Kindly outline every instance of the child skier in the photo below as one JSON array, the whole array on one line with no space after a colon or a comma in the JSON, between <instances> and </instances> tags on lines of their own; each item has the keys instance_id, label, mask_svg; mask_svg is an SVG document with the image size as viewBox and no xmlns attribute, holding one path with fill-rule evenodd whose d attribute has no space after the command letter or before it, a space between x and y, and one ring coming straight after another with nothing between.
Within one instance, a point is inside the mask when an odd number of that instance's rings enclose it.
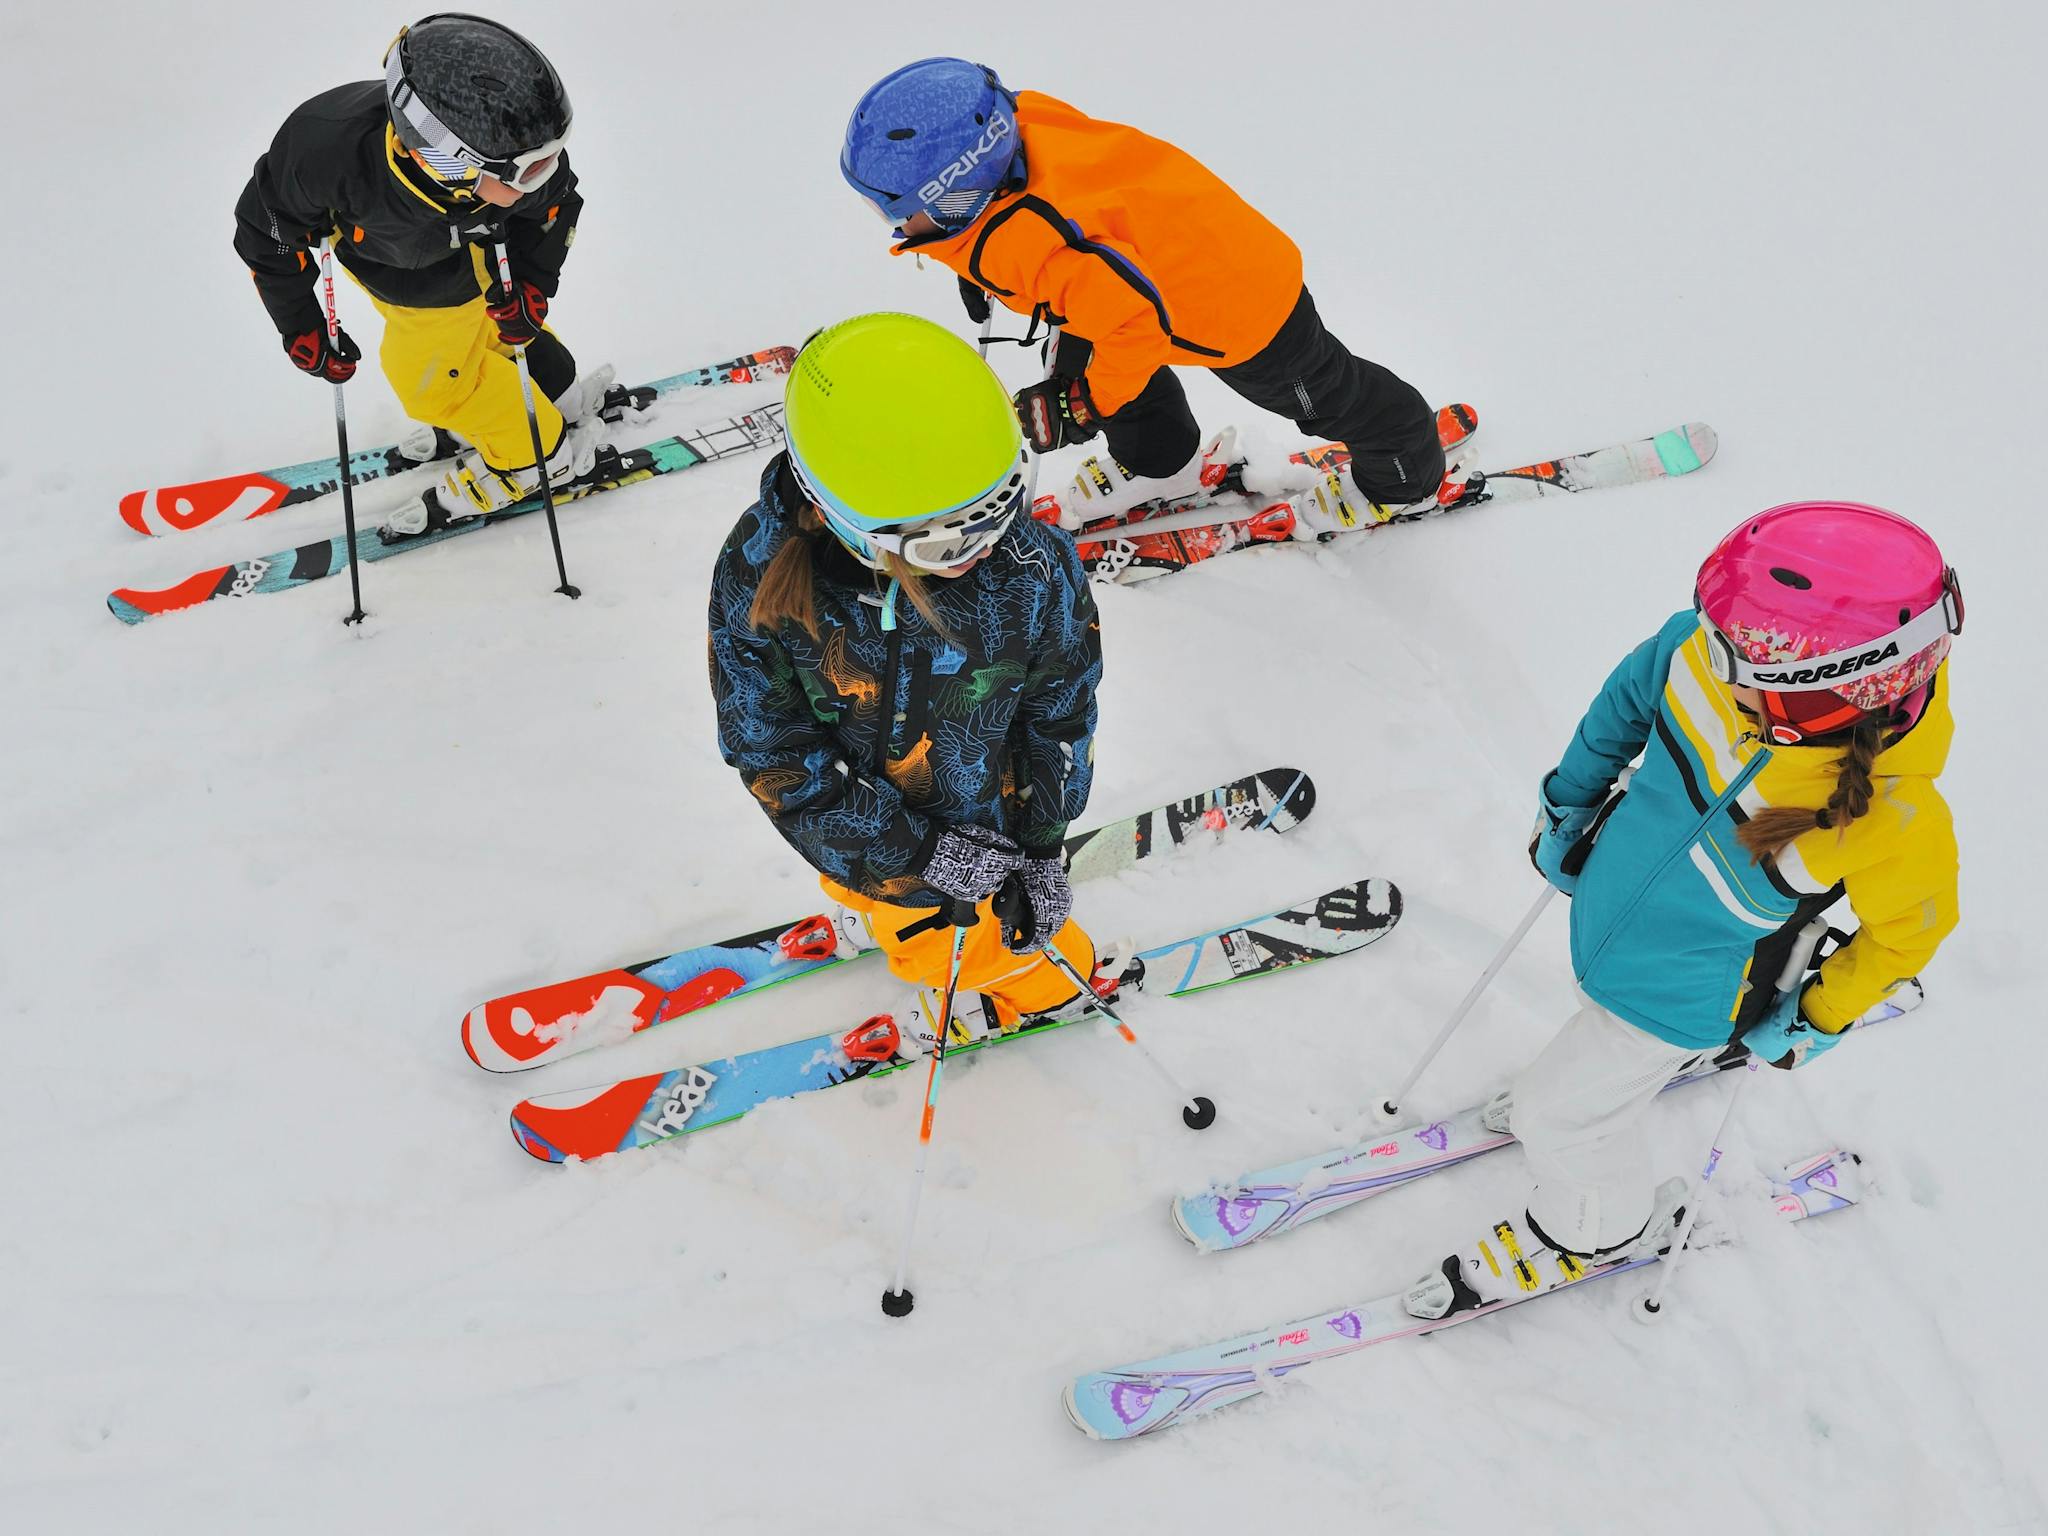
<instances>
[{"instance_id":1,"label":"child skier","mask_svg":"<svg viewBox=\"0 0 2048 1536\"><path fill-rule=\"evenodd\" d=\"M1129 127L1095 120L1046 95L1007 90L991 69L956 58L931 58L902 67L870 88L851 113L840 160L843 178L879 211L901 240L894 251L932 257L955 272L970 316L983 322L992 296L1012 310L1059 327L1048 349L1048 378L1016 396L1026 433L1041 454L1106 433L1110 464L1092 458L1059 497L1067 526L1163 496L1186 494L1229 467L1235 434L1227 431L1205 447L1173 366L1206 367L1251 403L1293 419L1303 432L1348 444L1353 492L1336 473L1295 502L1302 537L1386 519L1439 493L1445 469L1434 413L1415 389L1383 367L1352 355L1325 329L1303 281L1302 256L1292 241L1192 156Z\"/></svg>"},{"instance_id":2,"label":"child skier","mask_svg":"<svg viewBox=\"0 0 2048 1536\"><path fill-rule=\"evenodd\" d=\"M1489 1124L1520 1137L1536 1180L1526 1204L1525 1254L1548 1248L1558 1274L1513 1263L1512 1222L1420 1282L1406 1298L1410 1311L1429 1319L1574 1277L1576 1264L1637 1256L1669 1247L1687 1184L1676 1178L1653 1190L1640 1116L1669 1079L1736 1039L1774 1067L1792 1068L1835 1046L1846 1028L1926 963L1956 922L1957 854L1949 812L1934 784L1953 737L1943 664L1964 617L1959 587L1930 536L1901 516L1853 503L1807 502L1768 509L1728 534L1699 570L1694 609L1676 614L1616 667L1542 787L1532 861L1572 901L1571 950L1582 1006L1488 1111ZM1845 893L1861 927L1808 981L1776 991L1800 929ZM1628 761L1644 758L1575 877L1563 868Z\"/></svg>"},{"instance_id":3,"label":"child skier","mask_svg":"<svg viewBox=\"0 0 2048 1536\"><path fill-rule=\"evenodd\" d=\"M513 350L526 346L549 478L563 486L591 470L604 428L597 416L612 374L606 367L577 382L573 357L544 323L583 204L564 147L572 116L567 94L549 61L519 33L480 17L443 13L402 31L385 55L385 79L339 86L307 101L285 121L239 199L235 243L296 367L330 382L352 377L361 353L344 331L331 345L314 289L319 260L308 251L332 233L336 258L368 293L386 325L379 359L408 416L472 444L423 498L404 507L383 530L387 538L407 536L525 499L540 482ZM504 241L512 266L512 293L501 292L488 249ZM418 458L433 456L432 441L420 433Z\"/></svg>"},{"instance_id":4,"label":"child skier","mask_svg":"<svg viewBox=\"0 0 2048 1536\"><path fill-rule=\"evenodd\" d=\"M1072 543L1031 518L1031 461L1002 384L969 345L928 320L873 313L826 328L804 346L785 391L789 448L765 469L758 502L741 517L717 559L710 601L710 671L722 754L833 899L860 916L899 977L923 987L943 987L952 953L951 901L974 903L983 919L1006 884L1029 920L1013 925L978 920L968 931L955 1010L964 1036L1072 1002L1076 988L1039 950L1049 939L1084 977L1097 963L1092 942L1068 916L1072 899L1060 856L1064 829L1088 800L1100 662L1096 610ZM926 993L907 1048L936 1039L936 1011Z\"/></svg>"}]
</instances>

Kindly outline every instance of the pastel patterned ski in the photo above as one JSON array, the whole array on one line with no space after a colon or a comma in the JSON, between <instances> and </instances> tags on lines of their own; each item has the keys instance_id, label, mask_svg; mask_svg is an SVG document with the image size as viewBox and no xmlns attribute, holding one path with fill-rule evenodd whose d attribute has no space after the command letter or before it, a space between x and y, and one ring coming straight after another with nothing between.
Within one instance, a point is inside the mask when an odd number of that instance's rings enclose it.
<instances>
[{"instance_id":1,"label":"pastel patterned ski","mask_svg":"<svg viewBox=\"0 0 2048 1536\"><path fill-rule=\"evenodd\" d=\"M1657 1263L1656 1255L1581 1269L1576 1279L1558 1281L1524 1294L1433 1320L1418 1319L1404 1309L1403 1291L1269 1330L1114 1369L1081 1374L1064 1390L1063 1403L1072 1422L1092 1439L1122 1440L1154 1432L1265 1392L1270 1383L1313 1364L1403 1338L1434 1332L1599 1278ZM1857 1204L1863 1193L1859 1158L1835 1149L1785 1169L1769 1195L1775 1210L1787 1220L1802 1220Z\"/></svg>"},{"instance_id":2,"label":"pastel patterned ski","mask_svg":"<svg viewBox=\"0 0 2048 1536\"><path fill-rule=\"evenodd\" d=\"M475 1064L492 1071L520 1071L622 1039L681 1015L872 953L861 926L834 909L726 940L488 1000L469 1010L462 1023L463 1045ZM1182 847L1209 847L1232 833L1255 830L1287 831L1305 820L1314 807L1315 785L1305 772L1276 767L1069 837L1063 847L1071 879L1084 880L1117 872Z\"/></svg>"},{"instance_id":3,"label":"pastel patterned ski","mask_svg":"<svg viewBox=\"0 0 2048 1536\"><path fill-rule=\"evenodd\" d=\"M335 455L313 461L186 484L132 491L120 499L121 519L140 534L155 535L187 530L217 521L252 518L332 493L340 488ZM636 386L625 392L637 409L659 398L685 389L746 382L787 373L796 353L791 347L774 347ZM409 458L394 444L350 454L351 477L359 485L402 473L426 462Z\"/></svg>"},{"instance_id":4,"label":"pastel patterned ski","mask_svg":"<svg viewBox=\"0 0 2048 1536\"><path fill-rule=\"evenodd\" d=\"M1294 512L1285 500L1202 494L1171 502L1155 503L1122 519L1090 524L1074 536L1084 564L1096 579L1128 584L1170 574L1220 555L1262 544L1313 543L1294 538ZM1651 437L1511 469L1472 475L1465 495L1453 503L1354 530L1366 534L1485 504L1599 489L1691 473L1711 460L1719 446L1715 432L1704 423L1688 423ZM1322 468L1337 468L1349 462L1342 445L1321 445L1295 457Z\"/></svg>"},{"instance_id":5,"label":"pastel patterned ski","mask_svg":"<svg viewBox=\"0 0 2048 1536\"><path fill-rule=\"evenodd\" d=\"M1357 1145L1246 1174L1230 1184L1175 1200L1171 1209L1177 1229L1201 1252L1216 1252L1245 1247L1359 1203L1388 1190L1512 1144L1516 1137L1487 1129L1480 1105L1447 1118L1396 1130ZM1911 979L1851 1027L1858 1029L1911 1012L1925 1000L1920 981ZM1671 1081L1666 1091L1713 1078L1748 1061L1748 1051L1733 1044L1695 1070Z\"/></svg>"},{"instance_id":6,"label":"pastel patterned ski","mask_svg":"<svg viewBox=\"0 0 2048 1536\"><path fill-rule=\"evenodd\" d=\"M896 1038L893 1018L879 1014L842 1033L828 1033L719 1060L578 1091L538 1096L514 1106L510 1125L521 1148L546 1162L594 1158L651 1145L733 1120L764 1103L901 1070L921 1062L872 1047L877 1032ZM1147 992L1184 995L1332 958L1378 941L1399 922L1401 895L1388 881L1369 880L1337 888L1301 904L1141 953ZM1006 1036L986 1036L948 1049L947 1056L1051 1032L1072 1021L1050 1020Z\"/></svg>"},{"instance_id":7,"label":"pastel patterned ski","mask_svg":"<svg viewBox=\"0 0 2048 1536\"><path fill-rule=\"evenodd\" d=\"M109 610L126 624L139 624L150 618L215 600L288 590L344 572L349 564L347 538L340 535L262 557L204 570L163 590L119 589L107 598ZM777 445L783 440L779 403L708 428L660 440L644 447L600 456L597 479L556 496L557 505L708 462ZM535 497L506 508L387 545L373 527L358 525L355 542L358 561L371 564L543 510L543 499Z\"/></svg>"}]
</instances>

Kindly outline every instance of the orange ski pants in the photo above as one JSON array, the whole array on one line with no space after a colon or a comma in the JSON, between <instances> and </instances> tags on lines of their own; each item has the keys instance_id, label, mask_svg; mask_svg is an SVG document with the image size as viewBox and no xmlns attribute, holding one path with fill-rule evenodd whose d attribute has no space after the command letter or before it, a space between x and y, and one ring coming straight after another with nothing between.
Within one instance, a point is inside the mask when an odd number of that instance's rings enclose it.
<instances>
[{"instance_id":1,"label":"orange ski pants","mask_svg":"<svg viewBox=\"0 0 2048 1536\"><path fill-rule=\"evenodd\" d=\"M1042 954L1015 955L1002 945L999 925L985 899L977 908L980 920L966 930L957 990L963 995L978 993L992 1001L1001 1028L1014 1028L1019 1016L1054 1008L1077 995L1072 981ZM893 974L909 984L928 987L943 997L951 961L955 929L947 922L932 923L934 909L894 905L866 898L821 875L820 883L829 898L865 916ZM1053 945L1084 978L1092 975L1096 955L1091 938L1070 918L1054 937Z\"/></svg>"}]
</instances>

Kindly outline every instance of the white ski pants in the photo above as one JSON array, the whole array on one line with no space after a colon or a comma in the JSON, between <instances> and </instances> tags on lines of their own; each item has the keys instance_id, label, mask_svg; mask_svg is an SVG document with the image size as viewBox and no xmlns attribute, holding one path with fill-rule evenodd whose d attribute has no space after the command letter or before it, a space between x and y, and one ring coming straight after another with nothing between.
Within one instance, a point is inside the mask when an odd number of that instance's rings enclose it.
<instances>
[{"instance_id":1,"label":"white ski pants","mask_svg":"<svg viewBox=\"0 0 2048 1536\"><path fill-rule=\"evenodd\" d=\"M1581 993L1581 1007L1514 1082L1510 1124L1525 1149L1535 1183L1526 1202L1529 1215L1551 1242L1577 1253L1592 1253L1624 1243L1641 1232L1650 1219L1657 1182L1640 1119L1648 1104L1669 1081L1702 1053L1673 1045L1618 1018Z\"/></svg>"}]
</instances>

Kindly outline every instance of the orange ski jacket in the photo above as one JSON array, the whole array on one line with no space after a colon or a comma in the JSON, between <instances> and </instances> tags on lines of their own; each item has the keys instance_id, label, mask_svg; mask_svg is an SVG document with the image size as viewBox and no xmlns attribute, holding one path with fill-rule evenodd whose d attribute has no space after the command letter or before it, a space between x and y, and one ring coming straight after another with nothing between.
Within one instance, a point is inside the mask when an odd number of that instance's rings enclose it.
<instances>
[{"instance_id":1,"label":"orange ski jacket","mask_svg":"<svg viewBox=\"0 0 2048 1536\"><path fill-rule=\"evenodd\" d=\"M1226 367L1245 362L1272 340L1295 306L1302 288L1302 260L1296 244L1206 167L1178 148L1124 125L1096 120L1049 96L1025 90L1015 98L1027 178L1022 192L1002 194L964 231L906 242L894 249L933 257L1021 314L1045 319L1094 344L1086 376L1099 411L1111 416L1138 395L1160 365Z\"/></svg>"}]
</instances>

